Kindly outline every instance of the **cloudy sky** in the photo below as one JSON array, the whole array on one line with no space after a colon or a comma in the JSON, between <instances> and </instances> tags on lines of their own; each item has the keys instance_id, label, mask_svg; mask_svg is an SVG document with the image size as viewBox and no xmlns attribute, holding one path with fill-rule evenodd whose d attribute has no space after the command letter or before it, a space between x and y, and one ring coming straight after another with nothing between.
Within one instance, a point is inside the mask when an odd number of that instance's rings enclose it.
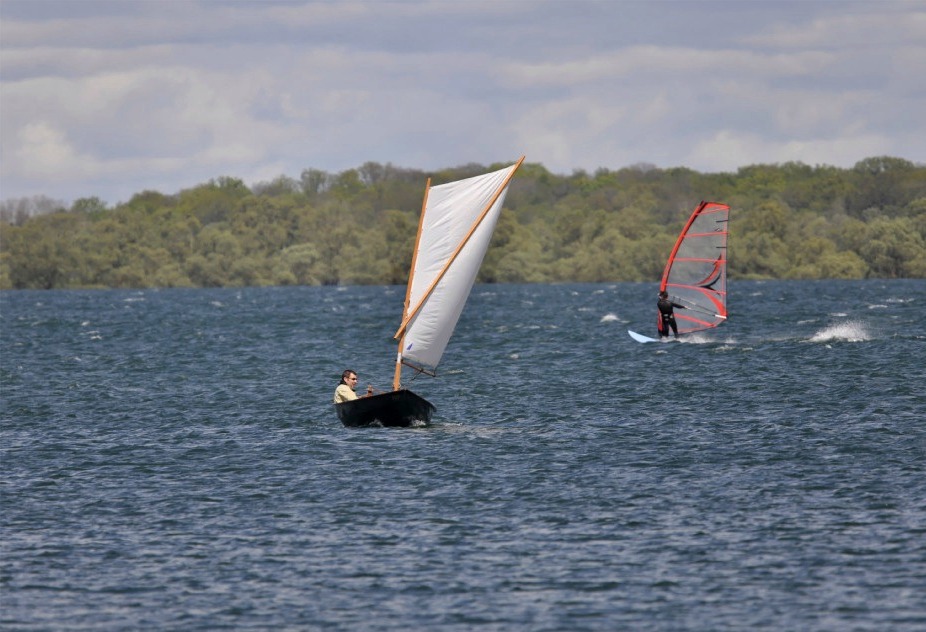
<instances>
[{"instance_id":1,"label":"cloudy sky","mask_svg":"<svg viewBox=\"0 0 926 632\"><path fill-rule=\"evenodd\" d=\"M0 0L0 199L42 195L67 202L94 195L113 205L147 189L170 194L224 175L243 179L249 186L284 175L297 179L308 167L336 173L370 161L423 170L511 161L522 155L560 174L649 163L661 167L685 166L703 172L732 171L749 164L793 161L849 167L865 157L887 155L926 163L926 0L826 1L425 0L340 2L252 0Z\"/></svg>"}]
</instances>

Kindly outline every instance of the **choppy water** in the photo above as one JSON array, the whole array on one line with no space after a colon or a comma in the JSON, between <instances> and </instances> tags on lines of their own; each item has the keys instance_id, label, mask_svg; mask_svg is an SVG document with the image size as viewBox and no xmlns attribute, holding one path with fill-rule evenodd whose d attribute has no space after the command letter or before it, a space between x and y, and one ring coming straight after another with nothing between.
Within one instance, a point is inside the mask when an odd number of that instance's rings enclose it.
<instances>
[{"instance_id":1,"label":"choppy water","mask_svg":"<svg viewBox=\"0 0 926 632\"><path fill-rule=\"evenodd\" d=\"M652 335L656 285L477 286L443 360L440 379L420 378L410 386L438 406L433 426L422 429L345 429L328 403L343 367L360 373L360 385L389 386L404 288L285 288L218 290L8 292L1 294L0 626L5 630L897 630L926 630L926 281L868 282L733 282L730 320L718 331L680 343L639 345L626 335L627 327Z\"/></svg>"}]
</instances>

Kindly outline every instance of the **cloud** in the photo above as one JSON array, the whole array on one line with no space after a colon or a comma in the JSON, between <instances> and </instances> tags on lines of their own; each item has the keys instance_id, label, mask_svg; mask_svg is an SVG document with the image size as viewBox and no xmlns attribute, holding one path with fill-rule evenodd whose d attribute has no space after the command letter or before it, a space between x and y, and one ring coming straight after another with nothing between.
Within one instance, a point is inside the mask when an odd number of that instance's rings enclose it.
<instances>
[{"instance_id":1,"label":"cloud","mask_svg":"<svg viewBox=\"0 0 926 632\"><path fill-rule=\"evenodd\" d=\"M823 165L832 164L830 157L839 154L870 156L884 155L890 143L877 135L857 132L834 138L808 138L799 140L787 139L776 140L750 133L736 130L720 130L709 137L698 141L684 158L686 164L696 163L708 165L707 171L732 172L743 166L759 163L769 163L800 162L811 165ZM752 159L756 155L766 156L765 160L757 161Z\"/></svg>"},{"instance_id":2,"label":"cloud","mask_svg":"<svg viewBox=\"0 0 926 632\"><path fill-rule=\"evenodd\" d=\"M38 122L25 125L18 133L18 149L13 158L22 165L22 172L26 177L50 178L60 173L70 173L79 178L87 175L87 169L82 167L88 158L79 156L64 134L47 123Z\"/></svg>"},{"instance_id":3,"label":"cloud","mask_svg":"<svg viewBox=\"0 0 926 632\"><path fill-rule=\"evenodd\" d=\"M899 46L911 46L922 47L926 41L926 13L921 2L890 2L886 3L862 3L845 6L847 12L840 11L823 15L802 24L773 25L765 31L741 37L743 43L754 46L794 49L868 50L887 47L893 49Z\"/></svg>"},{"instance_id":4,"label":"cloud","mask_svg":"<svg viewBox=\"0 0 926 632\"><path fill-rule=\"evenodd\" d=\"M703 171L732 170L749 164L793 160L846 167L874 154L925 161L926 111L926 11L916 2L842 4L838 3L591 2L220 2L32 2L4 0L4 18L0 26L0 193L4 198L42 194L64 199L95 195L114 203L147 188L170 193L226 174L253 183L283 175L297 178L307 167L337 172L372 161L422 169L513 160L522 154L556 172L621 167L645 161L663 167L684 166Z\"/></svg>"}]
</instances>

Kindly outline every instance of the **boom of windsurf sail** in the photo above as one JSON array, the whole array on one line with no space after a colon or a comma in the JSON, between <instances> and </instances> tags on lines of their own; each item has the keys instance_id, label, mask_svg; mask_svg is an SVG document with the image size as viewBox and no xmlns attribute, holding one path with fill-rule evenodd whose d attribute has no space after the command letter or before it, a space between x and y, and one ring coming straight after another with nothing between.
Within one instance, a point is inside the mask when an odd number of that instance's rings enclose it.
<instances>
[{"instance_id":1,"label":"boom of windsurf sail","mask_svg":"<svg viewBox=\"0 0 926 632\"><path fill-rule=\"evenodd\" d=\"M398 389L402 364L424 372L436 368L449 341L470 292L492 237L511 179L524 160L523 156L514 164L491 173L431 187L429 179L424 199L407 291L402 323L395 335L399 342L394 388Z\"/></svg>"},{"instance_id":2,"label":"boom of windsurf sail","mask_svg":"<svg viewBox=\"0 0 926 632\"><path fill-rule=\"evenodd\" d=\"M702 201L691 215L676 242L669 257L661 280L660 289L667 291L674 302L686 308L675 312L679 333L688 333L716 327L727 318L727 245L729 205Z\"/></svg>"}]
</instances>

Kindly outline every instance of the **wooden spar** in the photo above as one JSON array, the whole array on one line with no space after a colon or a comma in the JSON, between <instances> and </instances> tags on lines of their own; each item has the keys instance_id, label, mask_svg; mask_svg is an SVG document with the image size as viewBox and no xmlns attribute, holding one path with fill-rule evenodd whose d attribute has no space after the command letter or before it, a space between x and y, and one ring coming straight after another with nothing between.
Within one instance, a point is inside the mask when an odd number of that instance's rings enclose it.
<instances>
[{"instance_id":1,"label":"wooden spar","mask_svg":"<svg viewBox=\"0 0 926 632\"><path fill-rule=\"evenodd\" d=\"M526 156L521 156L510 173L481 213L438 274L427 289L418 303L410 313L406 312L401 325L393 338L403 337L408 324L420 310L424 303L433 291L481 223L501 194L505 190L513 176L524 160ZM409 292L411 286L411 282L409 282Z\"/></svg>"},{"instance_id":2,"label":"wooden spar","mask_svg":"<svg viewBox=\"0 0 926 632\"><path fill-rule=\"evenodd\" d=\"M403 323L408 312L410 294L418 253L426 206L429 194L431 178L428 178L422 205L413 253L403 310ZM401 337L399 340L397 357L394 374L393 386L393 390L399 390L401 384L402 358L402 351L404 344L404 328Z\"/></svg>"}]
</instances>

